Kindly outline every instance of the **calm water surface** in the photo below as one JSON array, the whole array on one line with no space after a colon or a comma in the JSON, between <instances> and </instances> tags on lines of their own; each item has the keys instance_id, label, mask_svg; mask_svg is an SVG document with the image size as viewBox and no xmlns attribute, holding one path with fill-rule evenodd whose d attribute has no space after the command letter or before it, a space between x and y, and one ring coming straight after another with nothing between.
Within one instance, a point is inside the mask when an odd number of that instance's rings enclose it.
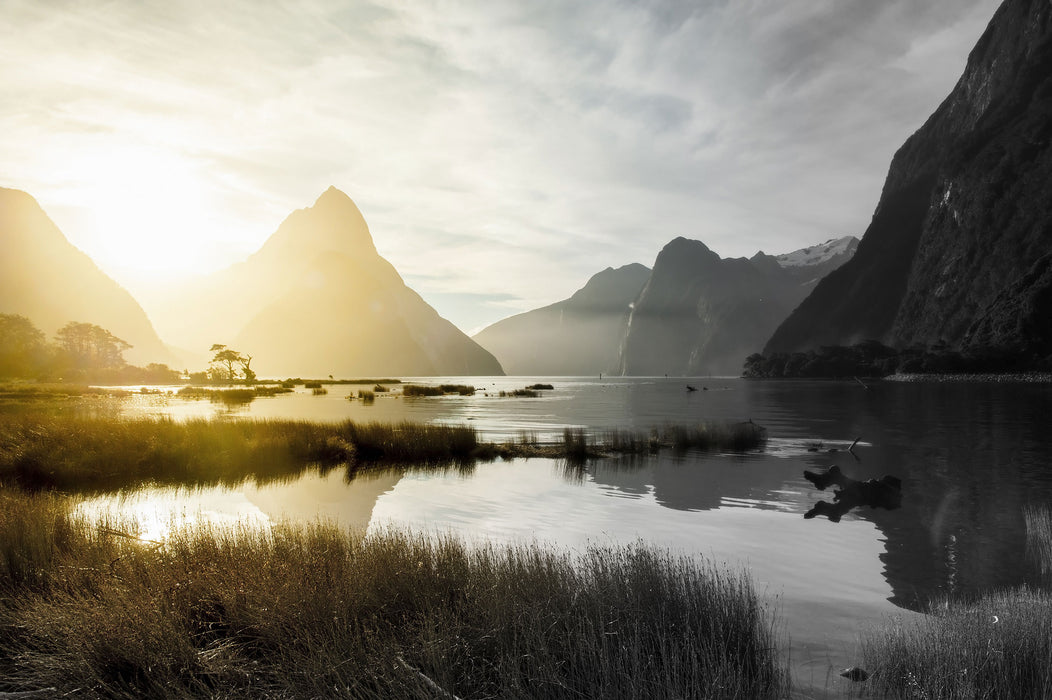
<instances>
[{"instance_id":1,"label":"calm water surface","mask_svg":"<svg viewBox=\"0 0 1052 700\"><path fill-rule=\"evenodd\" d=\"M716 420L751 420L768 428L771 442L762 454L664 456L633 461L599 460L580 468L540 459L481 464L469 472L423 473L399 469L347 482L342 471L308 475L290 484L196 491L143 492L85 503L87 509L111 508L137 515L158 538L174 522L204 518L221 522L327 518L372 529L399 526L512 542L534 539L573 549L595 544L644 542L749 570L757 587L772 603L789 634L793 670L799 683L836 687L835 669L854 663L859 631L893 613L912 615L934 597L1041 582L1038 565L1027 558L1023 509L1052 503L1052 387L1046 384L882 383L769 381L709 378L689 379L700 391L686 392L684 379L431 378L428 383L468 381L483 389L476 396L409 399L379 395L372 406L346 400L356 386L332 386L324 397L305 392L257 400L236 409L152 394L126 399L123 410L130 414L331 420L410 420L475 426L486 440L513 438L526 431L544 440L558 436L564 427L645 429L664 424ZM801 517L823 495L802 477L803 469L824 469L835 463L858 480L893 474L903 481L903 504L899 510L856 509L838 523ZM535 399L498 398L495 393L536 381L553 382L555 389ZM844 448L861 437L853 455Z\"/></svg>"}]
</instances>

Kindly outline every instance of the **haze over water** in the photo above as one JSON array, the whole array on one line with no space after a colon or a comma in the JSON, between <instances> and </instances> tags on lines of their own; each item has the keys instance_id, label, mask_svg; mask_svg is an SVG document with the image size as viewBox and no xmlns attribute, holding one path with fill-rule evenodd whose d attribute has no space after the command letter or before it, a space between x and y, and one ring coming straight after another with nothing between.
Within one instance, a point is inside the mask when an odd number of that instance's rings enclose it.
<instances>
[{"instance_id":1,"label":"haze over water","mask_svg":"<svg viewBox=\"0 0 1052 700\"><path fill-rule=\"evenodd\" d=\"M431 472L399 469L347 481L343 471L307 476L289 484L175 494L145 493L121 497L123 509L138 505L163 530L166 513L193 514L219 521L329 518L358 527L398 526L510 542L534 539L567 547L640 541L747 570L786 624L796 679L821 686L831 682L830 670L852 664L860 630L890 613L923 609L932 598L1025 584L1043 585L1038 564L1027 559L1023 508L1052 503L1052 477L1045 468L1052 437L1038 426L1052 408L1048 385L877 382L866 388L854 382L753 381L719 378L563 378L539 398L499 398L497 392L534 382L532 378L476 378L477 396L412 399L381 397L371 406L345 399L358 385L330 386L328 395L297 394L261 399L233 410L240 417L371 421L409 420L474 425L485 440L513 439L525 431L543 440L555 439L565 427L646 429L668 423L751 420L769 429L769 446L761 453L662 455L629 461L609 458L578 467L543 459L484 462L472 469ZM818 499L833 500L802 477L804 469L823 470L834 463L857 480L891 474L902 479L903 501L900 510L857 509L835 524L822 517L807 521L802 516ZM229 412L207 402L154 396L134 396L123 403L125 413L184 417ZM845 448L861 437L852 454ZM687 381L701 390L686 392Z\"/></svg>"}]
</instances>

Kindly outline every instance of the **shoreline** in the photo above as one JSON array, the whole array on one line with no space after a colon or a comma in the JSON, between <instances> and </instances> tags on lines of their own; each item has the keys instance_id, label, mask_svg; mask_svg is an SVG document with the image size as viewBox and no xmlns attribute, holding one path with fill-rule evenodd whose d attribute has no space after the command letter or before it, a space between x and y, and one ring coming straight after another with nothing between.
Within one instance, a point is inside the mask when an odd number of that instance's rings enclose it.
<instances>
[{"instance_id":1,"label":"shoreline","mask_svg":"<svg viewBox=\"0 0 1052 700\"><path fill-rule=\"evenodd\" d=\"M897 373L881 378L882 381L888 381L908 383L919 383L923 382L940 383L954 382L983 383L1017 383L1040 384L1052 383L1052 372L1033 372L997 373Z\"/></svg>"}]
</instances>

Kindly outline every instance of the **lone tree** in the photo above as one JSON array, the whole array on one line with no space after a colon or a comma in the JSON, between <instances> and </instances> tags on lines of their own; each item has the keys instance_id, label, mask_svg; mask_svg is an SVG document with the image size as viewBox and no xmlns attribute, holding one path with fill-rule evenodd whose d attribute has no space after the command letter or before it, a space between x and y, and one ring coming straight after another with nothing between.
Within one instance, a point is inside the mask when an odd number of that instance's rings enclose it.
<instances>
[{"instance_id":1,"label":"lone tree","mask_svg":"<svg viewBox=\"0 0 1052 700\"><path fill-rule=\"evenodd\" d=\"M210 364L210 370L213 379L218 379L232 382L240 378L246 383L253 383L256 379L256 374L250 367L252 356L243 354L222 344L214 344L209 350L214 354Z\"/></svg>"}]
</instances>

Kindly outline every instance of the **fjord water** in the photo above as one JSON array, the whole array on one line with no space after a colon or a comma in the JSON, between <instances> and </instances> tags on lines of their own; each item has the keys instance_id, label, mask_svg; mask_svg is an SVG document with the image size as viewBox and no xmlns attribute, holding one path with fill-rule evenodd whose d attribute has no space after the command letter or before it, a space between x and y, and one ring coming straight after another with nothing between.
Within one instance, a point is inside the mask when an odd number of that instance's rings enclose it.
<instances>
[{"instance_id":1,"label":"fjord water","mask_svg":"<svg viewBox=\"0 0 1052 700\"><path fill-rule=\"evenodd\" d=\"M601 459L579 467L544 459L484 462L469 470L392 470L347 481L342 471L306 475L293 483L196 492L144 492L84 505L92 508L108 506L151 518L161 536L167 516L157 509L221 520L332 519L373 530L394 525L505 541L538 540L565 547L640 541L747 570L785 626L796 681L821 687L841 682L830 670L854 663L859 632L890 613L913 614L941 595L966 594L1023 584L1042 586L1039 564L1027 558L1024 507L1052 504L1052 386L1045 384L760 381L716 378L517 378L471 379L481 390L473 397L398 398L379 395L372 406L345 398L362 387L334 384L324 396L302 391L230 408L151 394L127 399L125 413L183 417L231 413L248 418L384 421L403 420L474 425L486 440L517 438L525 431L542 440L558 437L564 427L645 429L666 424L751 420L767 428L770 442L763 451L745 454L668 454L635 460ZM803 470L821 470L835 464L857 480L892 474L902 480L902 507L896 510L859 508L835 523L824 518L804 519L803 515L818 499L833 500L803 478ZM556 387L537 398L499 398L498 392L535 382L550 381Z\"/></svg>"}]
</instances>

